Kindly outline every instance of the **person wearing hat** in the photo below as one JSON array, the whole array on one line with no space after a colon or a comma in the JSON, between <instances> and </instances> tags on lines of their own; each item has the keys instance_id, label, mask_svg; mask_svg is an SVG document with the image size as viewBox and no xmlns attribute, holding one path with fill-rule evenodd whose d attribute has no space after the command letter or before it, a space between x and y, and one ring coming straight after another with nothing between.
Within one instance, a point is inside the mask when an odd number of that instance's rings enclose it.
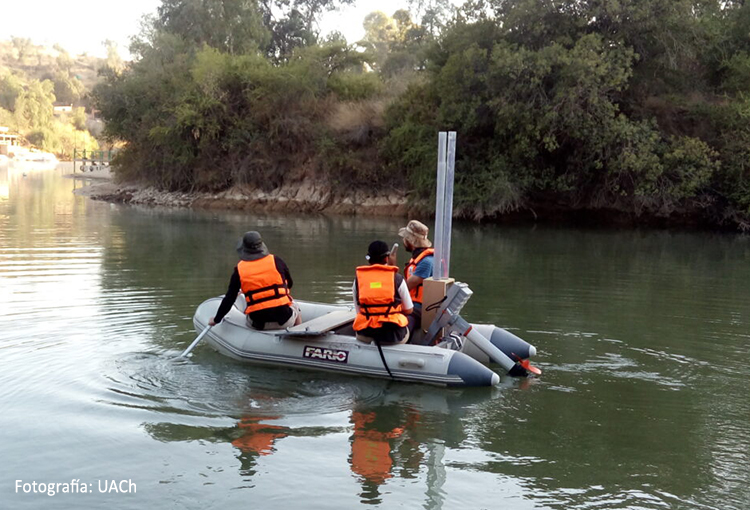
<instances>
[{"instance_id":1,"label":"person wearing hat","mask_svg":"<svg viewBox=\"0 0 750 510\"><path fill-rule=\"evenodd\" d=\"M366 258L370 265L357 267L353 289L354 303L357 314L353 326L358 340L368 343L374 341L378 344L388 344L405 343L409 337L407 315L411 314L413 307L412 301L403 276L399 274L396 266L387 264L390 252L386 242L378 240L370 244Z\"/></svg>"},{"instance_id":2,"label":"person wearing hat","mask_svg":"<svg viewBox=\"0 0 750 510\"><path fill-rule=\"evenodd\" d=\"M231 277L228 289L219 307L215 317L209 320L209 325L212 326L220 322L229 311L240 291L244 294L247 305L245 311L248 326L258 330L283 329L300 323L299 307L293 302L290 292L293 282L288 267L279 257L270 254L259 233L255 231L248 231L239 241L236 248L240 259Z\"/></svg>"},{"instance_id":3,"label":"person wearing hat","mask_svg":"<svg viewBox=\"0 0 750 510\"><path fill-rule=\"evenodd\" d=\"M408 289L414 305L414 312L409 318L409 328L412 332L415 327L421 327L423 281L433 275L433 269L434 249L431 248L432 244L428 237L429 230L427 226L416 220L410 220L407 225L399 230L398 235L403 238L405 249L411 253L411 257L404 269L404 275ZM391 263L395 264L395 260L391 259Z\"/></svg>"}]
</instances>

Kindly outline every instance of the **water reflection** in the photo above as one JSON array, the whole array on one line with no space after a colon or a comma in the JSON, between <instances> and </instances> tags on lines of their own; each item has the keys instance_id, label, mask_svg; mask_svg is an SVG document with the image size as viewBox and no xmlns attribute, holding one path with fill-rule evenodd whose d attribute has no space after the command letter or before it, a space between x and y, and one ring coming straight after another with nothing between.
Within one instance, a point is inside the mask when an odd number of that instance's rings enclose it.
<instances>
[{"instance_id":1,"label":"water reflection","mask_svg":"<svg viewBox=\"0 0 750 510\"><path fill-rule=\"evenodd\" d=\"M381 503L379 488L388 479L393 477L394 462L401 472L400 476L413 478L420 468L420 463L424 456L415 437L415 429L419 421L419 413L411 407L389 408L384 406L377 408L370 407L366 410L354 410L350 418L354 429L351 438L351 455L350 460L352 472L359 478L362 485L362 501L374 504Z\"/></svg>"},{"instance_id":2,"label":"water reflection","mask_svg":"<svg viewBox=\"0 0 750 510\"><path fill-rule=\"evenodd\" d=\"M333 478L344 464L357 485L352 487L360 503L377 506L386 502L385 496L405 484L421 488L421 507L432 509L443 508L447 495L443 488L449 467L444 453L453 448L461 448L468 437L464 430L464 421L473 406L502 396L502 390L444 390L435 391L382 381L350 381L345 387L330 382L314 381L299 390L304 393L330 394L332 401L345 401L346 405L318 406L314 415L307 401L292 396L283 396L283 390L271 391L261 380L267 372L246 381L254 388L229 396L225 402L216 402L214 407L224 407L229 400L235 401L235 407L245 407L243 414L226 426L216 426L211 423L221 417L213 413L206 415L206 425L195 425L177 418L173 421L146 422L141 426L155 439L162 442L193 442L201 444L232 445L227 454L237 460L238 488L252 486L259 475L269 476L268 467L259 467L260 460L277 455L296 458L303 465L313 460L294 451L318 452L325 457L325 465ZM230 463L228 459L214 458L211 463L225 471ZM328 410L329 418L320 423L320 411ZM290 382L304 380L290 375ZM339 486L348 485L339 479Z\"/></svg>"},{"instance_id":3,"label":"water reflection","mask_svg":"<svg viewBox=\"0 0 750 510\"><path fill-rule=\"evenodd\" d=\"M236 450L236 457L239 462L239 472L244 481L249 481L256 473L257 458L270 455L276 451L276 441L289 435L291 430L286 427L266 423L280 418L279 417L246 415L239 419L236 424L230 427L204 427L183 425L168 423L143 424L145 430L155 439L162 441L194 441L214 443L230 443ZM315 434L325 434L323 430L316 430Z\"/></svg>"},{"instance_id":4,"label":"water reflection","mask_svg":"<svg viewBox=\"0 0 750 510\"><path fill-rule=\"evenodd\" d=\"M263 417L243 416L238 425L244 434L230 443L246 455L267 455L272 454L275 441L288 435L285 427L270 425L261 422L262 419L268 421L278 419L279 417ZM247 470L244 461L243 463L243 470Z\"/></svg>"}]
</instances>

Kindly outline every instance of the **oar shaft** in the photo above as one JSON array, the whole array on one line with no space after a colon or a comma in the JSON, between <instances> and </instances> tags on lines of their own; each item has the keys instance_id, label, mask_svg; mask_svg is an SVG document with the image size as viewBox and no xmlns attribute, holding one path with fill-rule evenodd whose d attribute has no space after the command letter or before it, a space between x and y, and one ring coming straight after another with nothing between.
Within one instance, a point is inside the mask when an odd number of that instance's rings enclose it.
<instances>
[{"instance_id":1,"label":"oar shaft","mask_svg":"<svg viewBox=\"0 0 750 510\"><path fill-rule=\"evenodd\" d=\"M208 332L211 328L213 326L207 326L191 344L179 357L183 357L187 356L202 339Z\"/></svg>"}]
</instances>

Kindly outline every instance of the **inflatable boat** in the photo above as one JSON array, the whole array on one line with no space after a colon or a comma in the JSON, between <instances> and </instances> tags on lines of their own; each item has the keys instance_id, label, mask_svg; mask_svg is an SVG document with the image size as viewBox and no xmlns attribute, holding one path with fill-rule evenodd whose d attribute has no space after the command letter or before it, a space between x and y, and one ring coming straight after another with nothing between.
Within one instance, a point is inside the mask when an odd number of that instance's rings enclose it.
<instances>
[{"instance_id":1,"label":"inflatable boat","mask_svg":"<svg viewBox=\"0 0 750 510\"><path fill-rule=\"evenodd\" d=\"M352 325L355 315L353 306L316 303L296 300L301 312L302 324L282 330L258 331L247 326L244 313L240 308L245 303L241 298L220 323L205 331L209 321L216 313L222 297L210 298L198 306L193 321L197 332L205 336L205 342L219 353L244 362L316 370L446 386L494 386L500 382L500 376L486 365L497 363L504 373L515 376L526 376L540 371L529 364L529 359L537 353L535 348L510 332L492 325L473 325L464 321L457 312L471 293L464 284L457 284L444 303L430 329L419 334L430 338L420 340L431 345L402 344L381 346L361 342L356 339Z\"/></svg>"}]
</instances>

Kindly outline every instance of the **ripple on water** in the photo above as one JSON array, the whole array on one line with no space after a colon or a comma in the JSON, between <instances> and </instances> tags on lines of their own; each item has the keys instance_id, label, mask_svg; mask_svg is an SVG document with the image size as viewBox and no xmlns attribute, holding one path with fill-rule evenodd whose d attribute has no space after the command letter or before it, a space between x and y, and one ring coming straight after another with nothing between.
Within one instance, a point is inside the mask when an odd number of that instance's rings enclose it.
<instances>
[{"instance_id":1,"label":"ripple on water","mask_svg":"<svg viewBox=\"0 0 750 510\"><path fill-rule=\"evenodd\" d=\"M535 331L536 336L542 334L558 339L556 343L561 348L542 360L534 363L547 372L563 372L574 376L591 375L652 382L658 385L674 389L689 385L695 374L705 368L706 363L685 355L670 353L664 350L633 346L627 341L604 337L592 332L547 332Z\"/></svg>"},{"instance_id":2,"label":"ripple on water","mask_svg":"<svg viewBox=\"0 0 750 510\"><path fill-rule=\"evenodd\" d=\"M278 416L334 414L351 409L355 401L360 404L380 399L387 387L378 381L352 384L352 379L329 374L319 374L282 368L272 368L236 363L215 353L201 354L199 363L195 357L188 359L176 359L173 352L163 354L133 353L119 358L108 367L108 395L101 401L112 405L148 409L161 412L208 417L231 416L247 411L259 416Z\"/></svg>"}]
</instances>

